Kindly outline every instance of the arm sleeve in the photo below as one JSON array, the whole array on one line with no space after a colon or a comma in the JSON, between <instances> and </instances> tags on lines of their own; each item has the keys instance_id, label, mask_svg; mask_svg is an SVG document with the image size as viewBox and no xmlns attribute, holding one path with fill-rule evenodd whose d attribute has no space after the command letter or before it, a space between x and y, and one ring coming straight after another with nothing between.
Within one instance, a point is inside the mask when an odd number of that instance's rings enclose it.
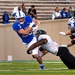
<instances>
[{"instance_id":1,"label":"arm sleeve","mask_svg":"<svg viewBox=\"0 0 75 75\"><path fill-rule=\"evenodd\" d=\"M41 34L38 38L38 41L42 39L43 39L47 38L43 36L42 38Z\"/></svg>"},{"instance_id":2,"label":"arm sleeve","mask_svg":"<svg viewBox=\"0 0 75 75\"><path fill-rule=\"evenodd\" d=\"M14 23L12 26L13 30L17 31L21 29L21 26L18 24Z\"/></svg>"},{"instance_id":3,"label":"arm sleeve","mask_svg":"<svg viewBox=\"0 0 75 75\"><path fill-rule=\"evenodd\" d=\"M32 18L30 16L26 16L25 19L27 23L31 23L32 22Z\"/></svg>"}]
</instances>

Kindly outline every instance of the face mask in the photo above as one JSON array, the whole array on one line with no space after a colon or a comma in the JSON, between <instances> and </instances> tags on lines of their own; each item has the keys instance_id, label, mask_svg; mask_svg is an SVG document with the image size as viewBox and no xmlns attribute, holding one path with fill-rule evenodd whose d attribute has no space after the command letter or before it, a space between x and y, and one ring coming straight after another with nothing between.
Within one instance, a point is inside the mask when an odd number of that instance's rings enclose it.
<instances>
[{"instance_id":1,"label":"face mask","mask_svg":"<svg viewBox=\"0 0 75 75\"><path fill-rule=\"evenodd\" d=\"M24 20L23 22L20 22L20 24L24 24Z\"/></svg>"}]
</instances>

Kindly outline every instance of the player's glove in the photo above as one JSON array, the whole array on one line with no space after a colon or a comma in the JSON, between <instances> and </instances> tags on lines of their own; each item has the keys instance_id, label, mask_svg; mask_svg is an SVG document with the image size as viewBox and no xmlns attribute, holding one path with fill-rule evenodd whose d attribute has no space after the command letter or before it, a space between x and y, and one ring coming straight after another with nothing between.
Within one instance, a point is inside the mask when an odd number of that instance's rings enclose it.
<instances>
[{"instance_id":1,"label":"player's glove","mask_svg":"<svg viewBox=\"0 0 75 75\"><path fill-rule=\"evenodd\" d=\"M33 31L37 31L38 27L39 26L34 26L36 27L32 27L32 31L35 32Z\"/></svg>"},{"instance_id":2,"label":"player's glove","mask_svg":"<svg viewBox=\"0 0 75 75\"><path fill-rule=\"evenodd\" d=\"M65 36L67 34L64 32L59 32L59 34Z\"/></svg>"},{"instance_id":3,"label":"player's glove","mask_svg":"<svg viewBox=\"0 0 75 75\"><path fill-rule=\"evenodd\" d=\"M33 52L28 50L27 49L27 54L31 54Z\"/></svg>"},{"instance_id":4,"label":"player's glove","mask_svg":"<svg viewBox=\"0 0 75 75\"><path fill-rule=\"evenodd\" d=\"M28 26L32 28L35 23L36 22L31 22L33 23L29 23L31 24Z\"/></svg>"}]
</instances>

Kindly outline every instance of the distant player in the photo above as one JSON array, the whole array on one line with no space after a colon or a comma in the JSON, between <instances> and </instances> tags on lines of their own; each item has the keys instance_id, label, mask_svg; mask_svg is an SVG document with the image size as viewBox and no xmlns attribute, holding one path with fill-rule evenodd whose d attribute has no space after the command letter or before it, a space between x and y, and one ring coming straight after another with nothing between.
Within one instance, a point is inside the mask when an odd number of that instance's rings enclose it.
<instances>
[{"instance_id":1,"label":"distant player","mask_svg":"<svg viewBox=\"0 0 75 75\"><path fill-rule=\"evenodd\" d=\"M40 47L39 50L42 51L41 57L42 56L43 56L49 52L55 55L60 57L60 58L66 66L70 69L75 69L75 58L69 51L67 47L60 46L55 42L51 39L51 37L46 34L46 31L42 30L37 30L36 34L35 34L37 38L38 42L37 42L30 46L28 50L27 51L28 54L31 54L31 51L37 47L39 46Z\"/></svg>"},{"instance_id":2,"label":"distant player","mask_svg":"<svg viewBox=\"0 0 75 75\"><path fill-rule=\"evenodd\" d=\"M69 47L75 44L75 10L73 13L73 17L69 19L68 24L68 29L70 29L65 32L60 32L58 33L64 36L70 35L71 41L66 45L65 46Z\"/></svg>"}]
</instances>

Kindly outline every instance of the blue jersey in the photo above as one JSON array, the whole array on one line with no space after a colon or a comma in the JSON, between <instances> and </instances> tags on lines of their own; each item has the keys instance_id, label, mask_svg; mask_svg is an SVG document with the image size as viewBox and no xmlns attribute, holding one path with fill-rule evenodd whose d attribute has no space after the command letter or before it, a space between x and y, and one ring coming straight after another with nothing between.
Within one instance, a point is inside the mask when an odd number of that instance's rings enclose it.
<instances>
[{"instance_id":1,"label":"blue jersey","mask_svg":"<svg viewBox=\"0 0 75 75\"><path fill-rule=\"evenodd\" d=\"M69 18L67 16L67 12L61 11L61 18Z\"/></svg>"},{"instance_id":2,"label":"blue jersey","mask_svg":"<svg viewBox=\"0 0 75 75\"><path fill-rule=\"evenodd\" d=\"M32 31L28 34L27 35L18 33L18 30L23 29L25 30L30 24L32 21L31 17L30 16L26 16L25 19L24 24L19 24L19 22L18 21L14 22L13 26L12 24L13 30L15 30L24 43L29 44L27 43L31 42L34 36L34 33L33 35Z\"/></svg>"}]
</instances>

